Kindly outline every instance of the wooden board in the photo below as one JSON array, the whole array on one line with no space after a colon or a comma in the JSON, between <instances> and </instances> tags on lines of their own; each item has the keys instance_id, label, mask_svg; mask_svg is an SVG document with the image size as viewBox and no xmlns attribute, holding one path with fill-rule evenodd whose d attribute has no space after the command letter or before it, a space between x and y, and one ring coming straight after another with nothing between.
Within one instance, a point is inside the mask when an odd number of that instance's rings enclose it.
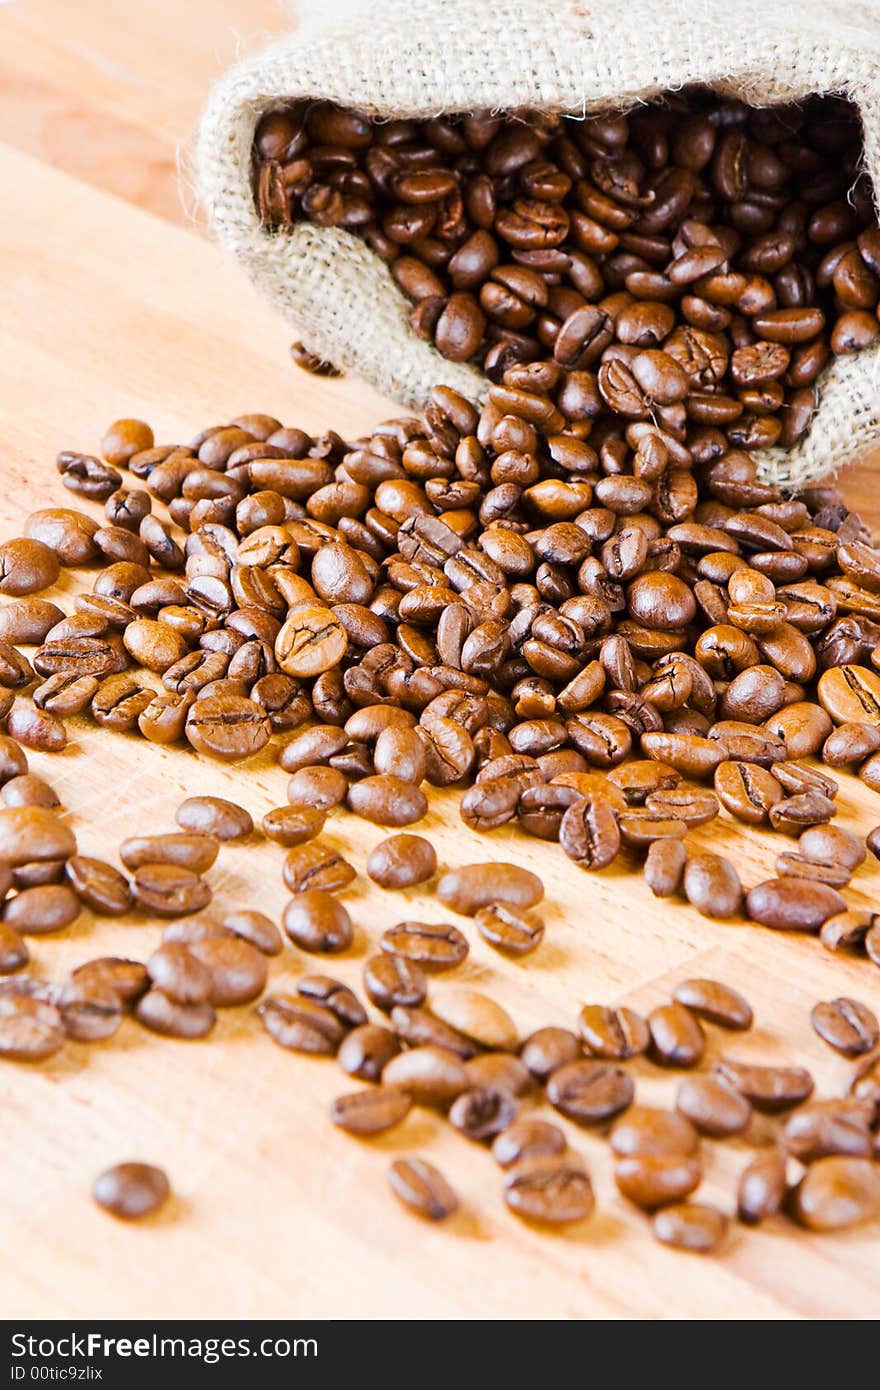
<instances>
[{"instance_id":1,"label":"wooden board","mask_svg":"<svg viewBox=\"0 0 880 1390\"><path fill-rule=\"evenodd\" d=\"M822 1239L774 1222L758 1232L735 1230L724 1254L707 1262L656 1247L644 1220L615 1193L606 1141L566 1126L592 1172L599 1204L591 1221L555 1237L522 1226L503 1206L499 1173L489 1155L422 1110L386 1138L364 1145L331 1128L325 1113L332 1097L351 1085L332 1062L311 1062L276 1048L247 1009L226 1012L208 1043L162 1041L127 1022L114 1040L100 1046L69 1045L61 1056L37 1068L0 1067L5 1162L0 1211L7 1252L0 1293L5 1316L199 1316L850 1318L875 1314L880 1294L878 1227ZM395 409L359 383L309 379L288 367L286 332L213 248L187 230L133 208L23 153L0 150L0 178L16 195L0 206L0 469L0 535L12 534L30 509L66 501L53 465L59 447L94 449L106 421L126 413L152 420L160 440L184 440L205 425L250 409L269 410L291 423L353 435ZM712 924L687 907L658 903L625 865L588 877L554 848L500 831L482 838L464 829L450 793L434 798L425 828L445 865L508 856L541 872L547 887L545 944L521 964L502 961L466 926L473 952L458 978L432 984L436 996L458 981L489 990L507 1005L523 1033L544 1023L572 1023L580 1003L622 1001L650 1009L688 974L716 974L745 990L758 1014L754 1031L728 1040L712 1029L709 1055L806 1062L823 1096L840 1093L851 1069L813 1035L807 1015L816 999L849 993L880 1009L880 974L864 961L830 958L814 940L782 936L744 923ZM284 799L285 776L268 755L237 771L76 721L66 753L30 759L61 793L84 852L112 856L123 833L171 828L178 800L197 791L237 797L257 816ZM346 899L357 927L356 945L344 957L324 962L290 950L272 965L272 986L284 989L303 973L326 967L354 985L381 929L407 916L444 920L430 894L381 895L362 874ZM160 1162L171 1175L176 1197L159 1218L136 1229L120 1226L92 1207L87 1191L98 1170L128 1156ZM103 951L144 957L159 939L159 922L99 920L85 914L72 932L32 942L35 967L53 977ZM278 916L285 900L279 848L256 840L224 851L211 875L217 912L246 902ZM393 1156L421 1152L439 1164L462 1195L463 1213L441 1229L425 1228L400 1209L387 1190L386 1169ZM780 841L744 831L724 817L692 839L730 852L747 884L768 875ZM748 1144L706 1145L705 1195L729 1210ZM880 819L880 801L853 778L842 777L840 823L866 830ZM327 835L359 868L382 832L341 813ZM679 1078L641 1062L632 1065L642 1100L671 1104ZM848 474L846 489L876 525L880 511L869 464ZM860 869L848 894L853 902L876 902L880 873L873 863ZM85 577L65 579L60 592L66 605Z\"/></svg>"}]
</instances>

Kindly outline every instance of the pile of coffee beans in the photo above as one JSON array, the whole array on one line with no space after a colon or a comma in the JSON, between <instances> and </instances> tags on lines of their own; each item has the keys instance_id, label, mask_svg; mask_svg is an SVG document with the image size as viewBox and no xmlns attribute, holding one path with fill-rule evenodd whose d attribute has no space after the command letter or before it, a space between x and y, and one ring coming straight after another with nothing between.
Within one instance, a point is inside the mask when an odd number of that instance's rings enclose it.
<instances>
[{"instance_id":1,"label":"pile of coffee beans","mask_svg":"<svg viewBox=\"0 0 880 1390\"><path fill-rule=\"evenodd\" d=\"M508 366L552 356L569 377L560 407L571 421L601 427L608 418L653 421L690 446L723 437L736 448L791 447L807 431L815 405L815 381L832 356L868 347L880 337L880 237L870 181L861 170L862 139L857 110L843 99L823 96L795 105L759 108L691 89L629 112L582 118L522 112L505 118L488 112L379 122L326 102L302 102L269 111L258 121L253 150L255 201L265 227L285 230L302 220L358 235L388 265L395 281L414 304L410 319L415 332L451 361L475 363L497 383ZM297 344L293 358L310 370L329 370Z\"/></svg>"},{"instance_id":2,"label":"pile of coffee beans","mask_svg":"<svg viewBox=\"0 0 880 1390\"><path fill-rule=\"evenodd\" d=\"M559 1125L528 1112L539 1094L568 1122L609 1132L620 1193L651 1215L656 1239L686 1250L716 1250L729 1226L724 1212L690 1199L701 1181L699 1142L747 1132L754 1109L786 1116L743 1174L738 1213L746 1224L782 1210L816 1231L870 1219L880 1201L878 1019L863 1001L845 996L817 1002L810 1019L818 1037L858 1065L846 1095L813 1103L809 1071L726 1056L705 1071L707 1026L746 1030L753 1020L747 1000L717 980L687 979L651 1013L588 1003L573 1027L545 1026L525 1038L492 994L435 981L467 960L472 926L495 950L514 958L541 948L543 881L520 865L487 858L439 870L434 845L411 829L429 809L426 786L458 788L462 821L479 834L505 824L552 843L579 869L640 868L657 896L682 896L707 916L818 934L827 950L854 950L880 965L880 919L841 894L879 840L835 824L839 769L880 785L880 552L834 488L814 488L795 500L757 481L753 460L718 437L705 455L658 424L621 418L591 434L563 412L570 381L555 362L510 366L481 412L450 390L437 387L425 419L390 420L362 439L316 438L262 414L206 429L187 446L158 446L144 422L119 420L106 432L100 457L64 451L57 462L64 487L105 512L48 507L29 516L23 536L0 544L0 899L0 1057L39 1062L73 1041L107 1041L128 1015L156 1034L196 1040L212 1032L217 1010L254 1003L269 1038L289 1051L336 1057L346 1074L370 1085L333 1103L332 1122L361 1138L388 1130L418 1105L440 1109L467 1140L493 1147L511 1211L549 1226L584 1219L594 1206L590 1176ZM176 811L177 828L129 836L119 847L120 866L82 854L51 783L30 771L26 750L61 751L74 718L233 762L275 754L289 776L288 801L261 816L215 796L190 796ZM347 951L356 929L342 895L359 871L321 832L341 807L392 832L372 848L364 869L385 892L434 884L436 920L402 919L384 931L362 969L364 1001L332 975L302 974L293 993L268 992L271 959L292 946L318 956ZM101 956L56 983L26 973L29 936L65 930L85 909L103 915L137 914L167 922L148 960ZM245 903L213 914L210 874L224 844L259 834L279 845L288 900L280 926ZM688 844L687 833L723 815L781 836L775 878L744 889L732 861ZM95 1199L118 1216L146 1215L167 1197L167 1180L147 1165L126 1164L99 1179ZM429 1161L413 1156L393 1165L391 1189L410 1208L435 1220L453 1214L458 1198ZM640 1105L629 1061L689 1070L669 1114ZM67 568L89 568L96 576L68 613L44 594Z\"/></svg>"}]
</instances>

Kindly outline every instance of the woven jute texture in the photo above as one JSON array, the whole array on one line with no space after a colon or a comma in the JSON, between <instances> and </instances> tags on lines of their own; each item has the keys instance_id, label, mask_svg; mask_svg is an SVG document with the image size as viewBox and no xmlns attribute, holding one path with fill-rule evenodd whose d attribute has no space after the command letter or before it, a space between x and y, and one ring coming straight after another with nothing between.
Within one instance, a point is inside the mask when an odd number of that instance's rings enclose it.
<instances>
[{"instance_id":1,"label":"woven jute texture","mask_svg":"<svg viewBox=\"0 0 880 1390\"><path fill-rule=\"evenodd\" d=\"M408 407L422 407L433 384L445 382L475 400L485 395L486 379L472 367L450 363L415 335L407 322L410 305L381 261L350 233L300 223L290 232L269 233L260 226L252 194L251 147L255 126L263 111L291 98L325 98L378 117L425 116L484 108L500 111L536 109L582 116L601 109L630 107L668 91L699 83L755 104L788 102L816 93L843 92L858 105L864 129L865 165L880 190L880 0L625 0L382 0L341 12L328 0L323 14L232 70L214 89L202 116L197 149L197 187L215 234L313 352L366 379ZM807 436L793 451L765 450L758 457L764 477L795 488L837 469L880 440L880 347L833 361L819 382L820 405Z\"/></svg>"}]
</instances>

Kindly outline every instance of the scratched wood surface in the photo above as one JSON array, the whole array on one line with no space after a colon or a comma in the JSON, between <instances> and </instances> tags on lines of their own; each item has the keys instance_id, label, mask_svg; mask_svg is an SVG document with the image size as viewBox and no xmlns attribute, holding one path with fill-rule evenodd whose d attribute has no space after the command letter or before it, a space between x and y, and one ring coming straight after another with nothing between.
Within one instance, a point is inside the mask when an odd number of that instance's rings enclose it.
<instances>
[{"instance_id":1,"label":"scratched wood surface","mask_svg":"<svg viewBox=\"0 0 880 1390\"><path fill-rule=\"evenodd\" d=\"M654 1244L645 1220L616 1194L605 1139L565 1126L592 1173L599 1203L593 1219L561 1235L542 1235L506 1212L494 1162L427 1111L416 1111L386 1138L362 1144L333 1129L325 1115L331 1098L351 1085L332 1062L310 1061L277 1049L246 1009L227 1011L206 1043L163 1041L127 1021L113 1041L93 1047L72 1044L47 1064L0 1069L3 1130L0 1220L5 1251L0 1291L5 1316L240 1316L734 1318L868 1317L880 1301L878 1227L823 1239L773 1221L757 1232L734 1229L724 1253L708 1261L676 1254ZM16 195L0 202L0 471L0 535L13 534L30 509L67 501L52 462L59 447L94 449L106 421L125 413L149 419L159 440L180 440L249 408L271 411L288 422L355 435L394 409L359 382L323 382L294 373L287 362L287 332L177 210L173 152L212 72L231 56L228 31L211 27L211 10L253 35L280 23L275 5L193 4L172 32L139 9L122 39L110 3L79 5L75 24L59 1L0 9L0 126L9 143L0 152L2 186ZM629 862L592 877L578 872L556 848L500 831L482 838L461 827L453 794L436 795L424 827L444 864L515 857L545 878L547 938L537 953L518 964L500 959L466 926L473 951L456 979L437 979L433 994L465 981L498 995L524 1033L544 1023L572 1023L580 1003L623 1001L648 1010L689 974L715 974L744 989L757 1011L754 1031L728 1039L710 1029L709 1054L807 1063L823 1096L840 1093L852 1069L813 1035L807 1015L816 999L851 994L880 1009L880 973L863 960L831 958L814 940L779 935L744 923L712 924L687 907L656 903ZM176 803L196 791L232 796L258 816L284 799L285 776L267 753L246 768L233 769L74 721L67 751L30 760L59 790L83 851L112 857L122 834L171 828ZM272 988L289 988L302 973L327 967L354 985L382 929L405 916L444 920L430 894L382 895L363 876L364 856L383 833L340 813L326 835L361 871L346 899L357 928L354 948L331 963L289 951L272 964ZM132 1230L93 1208L87 1192L98 1170L128 1156L159 1162L170 1174L176 1196L159 1217ZM110 922L85 913L72 931L32 941L35 969L53 978L101 952L145 956L159 939L160 923L134 918ZM278 917L284 902L280 848L258 839L224 850L211 874L215 912L246 902ZM395 1155L422 1152L442 1167L462 1197L462 1213L440 1229L426 1228L400 1209L387 1190L386 1169ZM722 818L691 838L731 854L747 885L769 874L779 841ZM705 1145L704 1196L731 1211L736 1181L752 1147L737 1141ZM841 776L840 823L867 830L880 820L880 801L853 778ZM641 1100L670 1105L679 1078L642 1061L632 1065ZM868 460L847 475L846 493L880 524L875 475ZM855 904L876 902L880 868L860 868L847 895ZM116 182L147 147L157 153L150 179ZM89 576L67 576L58 591L65 606ZM56 128L68 118L80 122L81 138L67 143ZM773 1127L760 1119L746 1139L760 1143ZM20 95L6 91L2 68L16 73Z\"/></svg>"}]
</instances>

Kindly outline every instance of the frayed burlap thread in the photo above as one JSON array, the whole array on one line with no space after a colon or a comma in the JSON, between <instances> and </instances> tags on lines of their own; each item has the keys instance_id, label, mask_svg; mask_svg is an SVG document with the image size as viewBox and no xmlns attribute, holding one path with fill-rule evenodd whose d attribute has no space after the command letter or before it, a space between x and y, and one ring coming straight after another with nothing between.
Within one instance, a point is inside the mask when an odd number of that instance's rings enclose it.
<instances>
[{"instance_id":1,"label":"frayed burlap thread","mask_svg":"<svg viewBox=\"0 0 880 1390\"><path fill-rule=\"evenodd\" d=\"M268 233L259 223L252 192L251 147L255 126L263 111L291 98L324 98L386 118L488 108L499 111L541 110L582 116L606 108L626 109L666 92L699 83L759 105L798 100L815 93L836 92L849 96L859 108L864 130L866 167L880 190L880 25L873 0L650 0L513 0L381 0L340 20L329 0L323 17L237 66L216 86L202 115L197 152L198 189L214 233L314 353L367 380L408 407L423 407L432 385L443 381L473 399L485 397L486 379L473 367L449 362L414 334L407 319L411 306L379 259L351 233L301 224L289 232ZM763 477L794 488L837 470L880 439L880 347L833 361L819 382L819 407L807 436L793 451L765 450L758 456Z\"/></svg>"}]
</instances>

